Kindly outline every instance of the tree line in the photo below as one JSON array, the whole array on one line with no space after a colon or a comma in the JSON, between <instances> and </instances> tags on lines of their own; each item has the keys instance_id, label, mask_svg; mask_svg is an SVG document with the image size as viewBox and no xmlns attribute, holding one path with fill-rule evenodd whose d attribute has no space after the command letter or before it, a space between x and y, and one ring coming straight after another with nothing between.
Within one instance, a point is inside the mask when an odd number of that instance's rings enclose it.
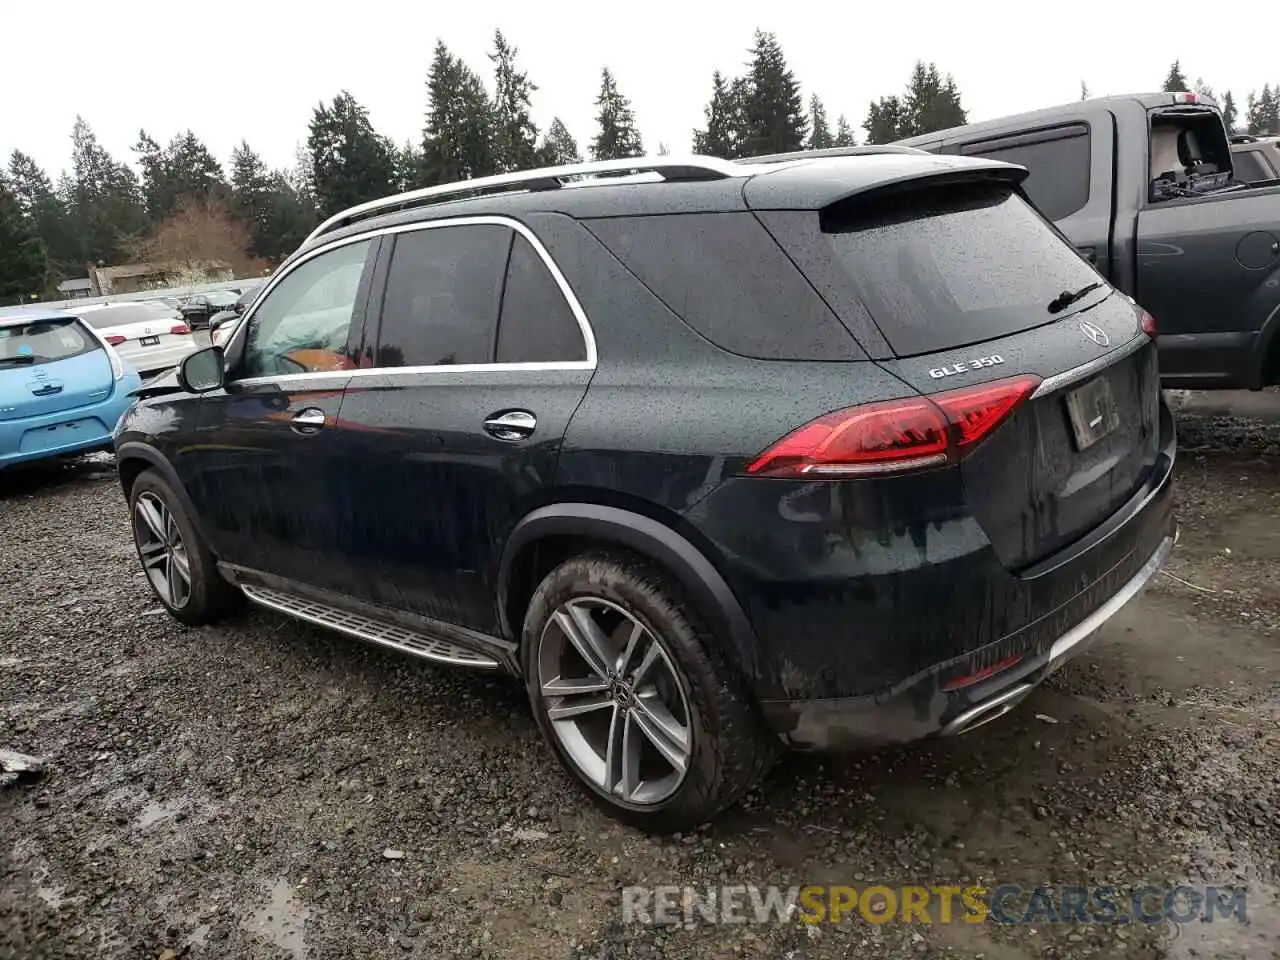
<instances>
[{"instance_id":1,"label":"tree line","mask_svg":"<svg viewBox=\"0 0 1280 960\"><path fill-rule=\"evenodd\" d=\"M0 174L0 304L51 292L60 280L84 275L87 265L145 261L186 264L195 272L203 261L224 260L239 274L264 271L293 251L320 219L346 207L395 192L505 172L593 159L635 158L646 153L632 104L606 66L595 99L595 128L584 151L558 116L542 131L532 119L531 96L538 88L519 64L517 48L498 29L489 55L490 83L438 41L428 67L421 137L399 145L375 129L366 108L345 90L314 108L304 144L291 167L270 168L246 141L234 148L227 169L190 128L163 143L140 129L131 164L114 158L101 144L85 119L78 117L73 127L71 167L54 181L31 157L16 149ZM703 125L691 132L693 152L729 159L857 144L853 126L844 115L831 119L817 94L804 101L799 83L774 33L757 30L740 76L713 72ZM885 143L967 122L956 81L932 63L917 62L902 92L872 101L861 126L866 144ZM1280 132L1280 85L1248 96L1244 123L1249 132ZM1162 86L1167 90L1192 90L1176 60ZM1233 130L1239 121L1231 92L1220 103ZM1212 96L1212 90L1197 79L1195 89Z\"/></svg>"}]
</instances>

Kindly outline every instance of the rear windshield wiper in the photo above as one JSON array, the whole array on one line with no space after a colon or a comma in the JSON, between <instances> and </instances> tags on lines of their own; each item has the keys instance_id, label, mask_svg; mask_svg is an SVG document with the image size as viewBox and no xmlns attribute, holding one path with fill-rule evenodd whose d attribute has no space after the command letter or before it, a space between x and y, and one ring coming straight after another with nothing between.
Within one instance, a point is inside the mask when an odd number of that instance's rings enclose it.
<instances>
[{"instance_id":1,"label":"rear windshield wiper","mask_svg":"<svg viewBox=\"0 0 1280 960\"><path fill-rule=\"evenodd\" d=\"M1101 288L1103 284L1099 282L1094 282L1074 291L1063 291L1046 306L1049 313L1058 313L1080 300L1095 290Z\"/></svg>"},{"instance_id":2,"label":"rear windshield wiper","mask_svg":"<svg viewBox=\"0 0 1280 960\"><path fill-rule=\"evenodd\" d=\"M20 355L22 354L9 357L0 357L0 364L6 363L19 364L33 364L35 361L35 356L30 354L24 355Z\"/></svg>"}]
</instances>

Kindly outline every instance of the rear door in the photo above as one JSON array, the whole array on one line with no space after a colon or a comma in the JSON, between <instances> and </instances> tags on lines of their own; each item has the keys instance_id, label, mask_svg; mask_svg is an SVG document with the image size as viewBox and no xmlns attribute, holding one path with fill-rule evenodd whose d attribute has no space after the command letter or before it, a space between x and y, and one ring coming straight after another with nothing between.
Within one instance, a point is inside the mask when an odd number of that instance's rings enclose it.
<instances>
[{"instance_id":1,"label":"rear door","mask_svg":"<svg viewBox=\"0 0 1280 960\"><path fill-rule=\"evenodd\" d=\"M359 357L367 296L379 241L363 238L324 248L292 266L255 305L236 334L245 341L224 389L200 397L198 438L181 457L182 477L202 517L215 555L228 562L325 588L340 590L345 582L342 559L336 548L339 534L335 524L341 446L334 430L344 390Z\"/></svg>"},{"instance_id":2,"label":"rear door","mask_svg":"<svg viewBox=\"0 0 1280 960\"><path fill-rule=\"evenodd\" d=\"M534 506L554 478L563 435L595 368L595 348L584 315L563 278L533 234L520 224L492 217L425 223L389 237L389 263L379 305L374 368L359 370L348 387L338 424L343 441L343 548L351 563L351 589L360 599L492 634L498 633L495 574L504 539L520 517Z\"/></svg>"},{"instance_id":3,"label":"rear door","mask_svg":"<svg viewBox=\"0 0 1280 960\"><path fill-rule=\"evenodd\" d=\"M1141 484L1155 463L1158 428L1158 387L1153 344L1141 331L1136 308L1075 255L1026 203L1006 187L949 187L924 189L827 213L762 212L761 216L833 303L840 292L822 289L827 283L855 290L896 356L882 365L925 395L1002 382L990 397L993 416L1006 401L1017 404L1011 417L961 465L966 497L998 555L1011 570L1025 567L1070 543L1117 511ZM1059 390L1062 375L1093 362L1098 373ZM1016 378L1027 374L1042 381L1038 391L1018 390ZM800 242L803 233L820 233L821 242Z\"/></svg>"}]
</instances>

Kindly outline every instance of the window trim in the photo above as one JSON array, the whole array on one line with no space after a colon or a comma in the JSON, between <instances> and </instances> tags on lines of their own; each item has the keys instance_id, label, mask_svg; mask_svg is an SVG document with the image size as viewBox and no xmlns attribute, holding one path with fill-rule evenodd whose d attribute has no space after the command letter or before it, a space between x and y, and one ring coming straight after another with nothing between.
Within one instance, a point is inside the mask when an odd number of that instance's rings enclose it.
<instances>
[{"instance_id":1,"label":"window trim","mask_svg":"<svg viewBox=\"0 0 1280 960\"><path fill-rule=\"evenodd\" d=\"M230 354L238 338L244 336L257 310L278 283L309 260L344 245L405 233L456 226L483 225L505 226L524 237L542 260L565 298L582 334L586 350L586 359L578 361L549 361L362 368L343 372L317 371L240 379L237 384L289 383L346 376L356 378L364 376L465 374L487 372L590 371L596 369L598 356L595 336L586 314L564 275L539 239L528 226L510 217L498 215L478 215L417 222L385 227L334 240L308 251L271 280L246 312L223 351ZM364 307L371 307L374 291L370 291Z\"/></svg>"}]
</instances>

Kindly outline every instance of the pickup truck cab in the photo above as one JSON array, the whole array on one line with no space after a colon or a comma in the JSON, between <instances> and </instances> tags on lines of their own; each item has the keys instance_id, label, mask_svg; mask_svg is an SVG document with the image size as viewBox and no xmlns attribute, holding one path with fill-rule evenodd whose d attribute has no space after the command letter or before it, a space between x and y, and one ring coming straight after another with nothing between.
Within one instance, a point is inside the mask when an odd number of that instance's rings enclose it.
<instances>
[{"instance_id":1,"label":"pickup truck cab","mask_svg":"<svg viewBox=\"0 0 1280 960\"><path fill-rule=\"evenodd\" d=\"M1280 382L1280 184L1245 184L1233 171L1231 145L1216 104L1189 91L1100 98L922 135L900 143L930 152L989 158L1020 164L1030 171L1023 190L1036 206L1110 282L1142 304L1158 322L1161 376L1164 387L1257 389Z\"/></svg>"}]
</instances>

